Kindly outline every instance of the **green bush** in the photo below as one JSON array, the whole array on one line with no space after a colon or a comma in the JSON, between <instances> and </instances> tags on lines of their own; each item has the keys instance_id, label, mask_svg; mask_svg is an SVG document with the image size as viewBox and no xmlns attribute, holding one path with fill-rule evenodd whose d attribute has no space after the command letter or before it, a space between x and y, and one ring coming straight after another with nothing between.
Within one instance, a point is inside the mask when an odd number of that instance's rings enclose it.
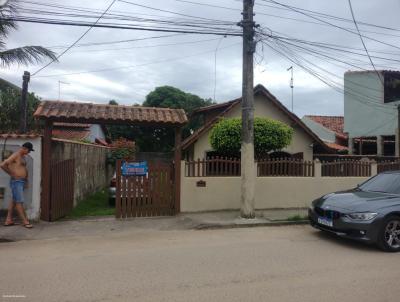
<instances>
[{"instance_id":1,"label":"green bush","mask_svg":"<svg viewBox=\"0 0 400 302\"><path fill-rule=\"evenodd\" d=\"M255 157L261 157L271 151L279 150L289 145L292 139L293 133L293 129L287 125L279 121L265 118L255 118L254 125L254 131ZM224 155L228 155L239 154L241 146L241 119L237 118L232 119L223 119L220 121L212 128L210 136L210 143L214 150Z\"/></svg>"}]
</instances>

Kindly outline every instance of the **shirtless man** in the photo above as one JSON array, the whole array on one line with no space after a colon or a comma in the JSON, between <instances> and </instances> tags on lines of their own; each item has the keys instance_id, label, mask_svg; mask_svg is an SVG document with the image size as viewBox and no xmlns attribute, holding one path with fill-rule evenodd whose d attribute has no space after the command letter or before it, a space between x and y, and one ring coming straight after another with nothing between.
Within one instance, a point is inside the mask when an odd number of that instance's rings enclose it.
<instances>
[{"instance_id":1,"label":"shirtless man","mask_svg":"<svg viewBox=\"0 0 400 302\"><path fill-rule=\"evenodd\" d=\"M25 142L22 146L18 151L13 154L7 159L0 164L0 168L4 170L11 178L10 182L10 186L12 194L12 200L9 206L6 220L4 224L5 226L9 226L14 225L12 214L15 207L23 223L23 226L27 228L31 228L33 227L28 220L25 213L23 206L24 201L23 192L27 186L28 182L28 173L26 165L25 156L33 151L33 145L29 142Z\"/></svg>"}]
</instances>

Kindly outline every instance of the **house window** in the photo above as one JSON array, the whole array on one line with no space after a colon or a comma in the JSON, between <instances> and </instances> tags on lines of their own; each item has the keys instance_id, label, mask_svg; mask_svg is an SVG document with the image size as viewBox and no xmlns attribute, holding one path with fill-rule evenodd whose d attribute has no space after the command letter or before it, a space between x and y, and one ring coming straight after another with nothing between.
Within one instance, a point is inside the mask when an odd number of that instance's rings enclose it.
<instances>
[{"instance_id":1,"label":"house window","mask_svg":"<svg viewBox=\"0 0 400 302\"><path fill-rule=\"evenodd\" d=\"M384 75L384 103L388 103L396 101L400 101L400 73L396 72L385 72Z\"/></svg>"}]
</instances>

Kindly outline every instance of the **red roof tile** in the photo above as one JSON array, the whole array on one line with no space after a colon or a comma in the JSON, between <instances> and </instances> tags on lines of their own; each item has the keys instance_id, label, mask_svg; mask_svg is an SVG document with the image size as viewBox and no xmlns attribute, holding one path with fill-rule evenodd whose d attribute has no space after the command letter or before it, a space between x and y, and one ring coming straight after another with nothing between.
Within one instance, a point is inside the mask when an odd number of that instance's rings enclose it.
<instances>
[{"instance_id":1,"label":"red roof tile","mask_svg":"<svg viewBox=\"0 0 400 302\"><path fill-rule=\"evenodd\" d=\"M60 129L53 129L52 134L53 137L62 139L71 140L80 140L87 139L90 135L90 131L88 130L80 130Z\"/></svg>"},{"instance_id":2,"label":"red roof tile","mask_svg":"<svg viewBox=\"0 0 400 302\"><path fill-rule=\"evenodd\" d=\"M328 129L345 138L348 136L344 133L344 117L342 116L328 116L310 115L306 115L306 117L310 119Z\"/></svg>"},{"instance_id":3,"label":"red roof tile","mask_svg":"<svg viewBox=\"0 0 400 302\"><path fill-rule=\"evenodd\" d=\"M105 140L98 138L96 138L95 141L95 143L105 146L109 146L109 145Z\"/></svg>"},{"instance_id":4,"label":"red roof tile","mask_svg":"<svg viewBox=\"0 0 400 302\"><path fill-rule=\"evenodd\" d=\"M74 123L63 123L57 122L59 123L54 123L54 127L58 127L75 128L88 128L92 125L90 124Z\"/></svg>"},{"instance_id":5,"label":"red roof tile","mask_svg":"<svg viewBox=\"0 0 400 302\"><path fill-rule=\"evenodd\" d=\"M33 133L29 134L25 134L9 133L2 133L4 134L0 134L0 138L5 139L5 138L10 139L31 139L41 137L41 136L42 135Z\"/></svg>"},{"instance_id":6,"label":"red roof tile","mask_svg":"<svg viewBox=\"0 0 400 302\"><path fill-rule=\"evenodd\" d=\"M325 142L325 144L329 146L329 147L338 151L343 151L348 150L348 147L340 145L335 143Z\"/></svg>"},{"instance_id":7,"label":"red roof tile","mask_svg":"<svg viewBox=\"0 0 400 302\"><path fill-rule=\"evenodd\" d=\"M111 124L116 123L134 123L151 124L182 125L187 123L187 117L183 109L155 108L136 106L107 105L99 104L57 101L56 101L42 101L34 114L35 118L46 119L50 119L56 122L87 123L94 123L98 124L105 123Z\"/></svg>"}]
</instances>

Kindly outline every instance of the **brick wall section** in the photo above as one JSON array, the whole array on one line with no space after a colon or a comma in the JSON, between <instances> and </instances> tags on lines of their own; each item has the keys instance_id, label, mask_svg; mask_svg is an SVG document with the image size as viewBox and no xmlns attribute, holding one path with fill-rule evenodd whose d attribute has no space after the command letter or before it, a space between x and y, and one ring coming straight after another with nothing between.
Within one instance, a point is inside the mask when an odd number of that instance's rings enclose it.
<instances>
[{"instance_id":1,"label":"brick wall section","mask_svg":"<svg viewBox=\"0 0 400 302\"><path fill-rule=\"evenodd\" d=\"M90 144L53 139L52 146L52 161L56 162L68 159L75 159L75 171L74 206L81 200L90 195L106 187L107 187L114 172L113 168L106 164L106 156L110 149L109 148Z\"/></svg>"}]
</instances>

